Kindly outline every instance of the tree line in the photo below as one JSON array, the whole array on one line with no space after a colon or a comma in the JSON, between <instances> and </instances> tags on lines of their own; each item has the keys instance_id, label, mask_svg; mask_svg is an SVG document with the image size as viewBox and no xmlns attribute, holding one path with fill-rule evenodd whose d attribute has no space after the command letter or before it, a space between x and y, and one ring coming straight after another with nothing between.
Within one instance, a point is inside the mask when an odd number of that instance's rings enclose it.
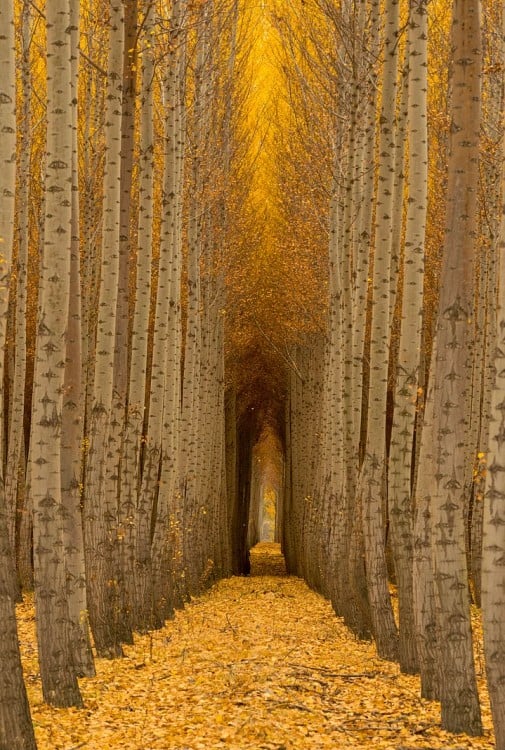
<instances>
[{"instance_id":1,"label":"tree line","mask_svg":"<svg viewBox=\"0 0 505 750\"><path fill-rule=\"evenodd\" d=\"M2 609L1 748L35 748L17 647L14 605L22 590L34 589L43 698L55 707L82 706L77 677L94 675L94 655L117 658L134 632L159 627L182 604L217 578L242 570L232 529L239 524L236 499L246 459L239 460L234 400L228 397L224 369L224 279L229 205L225 187L231 176L236 113L233 107L238 45L238 3L138 2L134 0L81 4L76 0L58 0L45 4L2 2L0 6L0 81L2 278L2 397L1 602Z\"/></svg>"},{"instance_id":2,"label":"tree line","mask_svg":"<svg viewBox=\"0 0 505 750\"><path fill-rule=\"evenodd\" d=\"M478 736L482 730L472 644L470 602L482 607L488 684L498 748L505 747L503 702L504 640L503 621L502 368L501 320L503 216L503 13L495 4L456 0L452 5L434 2L334 3L322 0L313 3L317 24L297 5L293 18L280 14L275 22L298 61L291 96L292 115L302 121L301 153L315 120L327 134L305 150L305 169L315 147L323 159L331 203L327 214L329 294L327 324L321 336L300 342L294 351L286 429L287 455L284 543L288 566L331 600L336 612L360 638L373 637L381 657L398 661L403 672L421 675L422 696L440 701L444 729ZM308 189L302 166L291 166L298 190ZM397 625L392 606L390 580L396 582L399 609ZM305 98L308 105L304 113L296 106Z\"/></svg>"}]
</instances>

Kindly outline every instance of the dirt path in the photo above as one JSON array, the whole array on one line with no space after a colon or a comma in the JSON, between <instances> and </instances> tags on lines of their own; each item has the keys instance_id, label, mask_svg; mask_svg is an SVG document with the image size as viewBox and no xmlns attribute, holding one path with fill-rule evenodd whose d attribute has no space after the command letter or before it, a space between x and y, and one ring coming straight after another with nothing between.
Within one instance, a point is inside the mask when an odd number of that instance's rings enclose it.
<instances>
[{"instance_id":1,"label":"dirt path","mask_svg":"<svg viewBox=\"0 0 505 750\"><path fill-rule=\"evenodd\" d=\"M365 748L384 748L399 750L443 748L449 750L492 748L489 715L485 710L486 737L473 739L445 734L438 729L439 706L418 699L418 679L400 675L397 666L377 659L372 645L357 643L334 615L329 604L308 589L301 580L283 575L283 561L274 545L261 545L252 556L252 577L224 580L181 612L162 630L136 639L136 645L127 649L127 658L115 662L97 660L97 678L80 681L86 706L83 711L50 709L42 704L29 608L22 607L21 638L39 750L219 750L295 750ZM265 569L281 575L260 576Z\"/></svg>"}]
</instances>

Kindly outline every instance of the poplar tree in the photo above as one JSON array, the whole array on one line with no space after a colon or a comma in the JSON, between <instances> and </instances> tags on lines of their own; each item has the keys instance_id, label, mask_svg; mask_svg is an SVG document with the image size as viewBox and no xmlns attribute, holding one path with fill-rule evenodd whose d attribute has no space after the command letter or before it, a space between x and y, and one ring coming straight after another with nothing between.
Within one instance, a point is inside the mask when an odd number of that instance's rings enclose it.
<instances>
[{"instance_id":1,"label":"poplar tree","mask_svg":"<svg viewBox=\"0 0 505 750\"><path fill-rule=\"evenodd\" d=\"M76 38L71 33L71 16L69 0L57 0L48 6L46 16L47 50L47 161L45 183L45 215L43 255L41 264L29 461L30 465L30 489L34 512L34 567L38 646L43 694L46 701L56 706L81 706L82 702L76 677L78 669L72 644L72 625L67 594L67 557L69 544L81 522L78 508L65 503L63 481L65 471L64 398L67 367L67 340L69 333L69 311L72 241L73 131L73 114L72 57L78 52L71 47Z\"/></svg>"},{"instance_id":2,"label":"poplar tree","mask_svg":"<svg viewBox=\"0 0 505 750\"><path fill-rule=\"evenodd\" d=\"M98 655L110 658L121 655L119 570L118 507L117 485L114 470L118 465L119 446L113 425L115 400L113 392L114 348L113 344L116 327L116 310L118 290L120 206L122 60L124 39L124 12L122 0L110 0L110 29L105 120L105 158L102 238L98 311L92 401L89 408L89 445L86 465L84 507L86 569L88 584L90 622Z\"/></svg>"},{"instance_id":3,"label":"poplar tree","mask_svg":"<svg viewBox=\"0 0 505 750\"><path fill-rule=\"evenodd\" d=\"M503 511L505 496L505 370L504 366L505 352L505 150L502 143L501 186L501 205L497 264L498 286L498 296L495 325L496 335L493 363L494 384L491 393L491 418L487 456L487 468L484 499L482 553L482 612L487 681L491 705L497 750L505 750L505 600L504 594L505 580L504 572L505 556L505 515ZM502 9L502 33L505 33L505 14Z\"/></svg>"},{"instance_id":4,"label":"poplar tree","mask_svg":"<svg viewBox=\"0 0 505 750\"><path fill-rule=\"evenodd\" d=\"M482 730L473 656L466 550L466 520L465 473L468 458L465 439L468 426L460 406L470 399L471 347L473 304L473 279L477 224L476 220L479 147L481 52L479 0L454 0L451 33L453 67L446 217L440 293L434 347L421 443L417 496L420 510L429 502L432 542L431 546L438 645L440 691L443 729L479 736Z\"/></svg>"},{"instance_id":5,"label":"poplar tree","mask_svg":"<svg viewBox=\"0 0 505 750\"><path fill-rule=\"evenodd\" d=\"M13 549L8 531L8 516L2 475L0 483L0 628L2 635L0 639L0 659L2 666L0 681L0 750L35 750L36 746L21 665L15 615ZM0 252L0 336L1 340L0 371L3 375L7 311L13 240L16 167L16 106L14 8L10 0L0 2L0 131L2 135L0 142ZM3 389L0 393L0 416L3 422ZM0 445L2 456L4 447L3 435L0 431Z\"/></svg>"},{"instance_id":6,"label":"poplar tree","mask_svg":"<svg viewBox=\"0 0 505 750\"><path fill-rule=\"evenodd\" d=\"M182 211L186 132L185 81L187 20L185 0L176 0L172 6L168 39L169 51L166 72L163 81L164 98L168 109L165 121L162 198L163 214L153 332L153 346L142 481L138 502L136 553L138 585L141 590L141 605L154 626L160 626L172 612L175 603L181 604L182 536L178 475L178 452L181 388L182 339L181 302L182 250Z\"/></svg>"},{"instance_id":7,"label":"poplar tree","mask_svg":"<svg viewBox=\"0 0 505 750\"><path fill-rule=\"evenodd\" d=\"M407 58L408 74L408 143L409 153L408 200L403 258L403 294L399 349L396 370L396 389L389 458L389 514L393 539L393 549L399 594L399 609L400 667L407 673L417 673L417 659L413 599L413 523L412 476L413 447L419 384L420 380L424 266L428 176L427 89L427 9L425 0L413 0L410 4Z\"/></svg>"},{"instance_id":8,"label":"poplar tree","mask_svg":"<svg viewBox=\"0 0 505 750\"><path fill-rule=\"evenodd\" d=\"M141 8L143 13L142 32L139 42L139 58L141 62L141 85L140 89L141 109L139 156L139 208L135 304L132 327L127 414L121 469L121 501L125 509L125 534L123 567L128 598L132 608L132 623L135 628L145 629L149 620L149 613L145 611L145 601L144 560L137 560L136 550L140 529L148 536L147 527L151 519L149 514L143 512L140 519L140 510L144 508L139 496L142 471L148 355L149 321L151 294L151 271L153 243L154 185L154 132L153 109L155 50L154 29L154 8L150 2L144 2ZM143 540L148 550L148 541Z\"/></svg>"},{"instance_id":9,"label":"poplar tree","mask_svg":"<svg viewBox=\"0 0 505 750\"><path fill-rule=\"evenodd\" d=\"M395 0L388 0L385 7L382 85L382 95L379 121L378 168L378 181L375 208L374 255L373 265L369 381L366 442L363 461L358 480L356 502L360 504L363 519L367 581L374 635L379 655L394 660L398 654L398 637L388 587L383 516L386 480L386 411L390 341L392 250L391 246L395 147L395 125L399 16L399 3Z\"/></svg>"},{"instance_id":10,"label":"poplar tree","mask_svg":"<svg viewBox=\"0 0 505 750\"><path fill-rule=\"evenodd\" d=\"M14 325L15 337L14 366L8 424L7 457L5 479L5 490L7 507L9 511L9 531L12 549L16 551L18 574L21 586L29 584L32 580L31 572L25 568L23 556L19 555L18 537L21 524L15 522L19 514L25 523L27 514L25 485L26 463L24 429L26 378L27 339L26 331L29 236L30 183L29 177L31 148L32 144L30 46L32 32L31 13L29 2L25 0L22 7L20 35L21 73L21 103L18 119L18 132L22 146L20 150L17 165L17 255L15 263L16 276L15 297L11 302L15 319ZM25 529L27 524L23 523Z\"/></svg>"}]
</instances>

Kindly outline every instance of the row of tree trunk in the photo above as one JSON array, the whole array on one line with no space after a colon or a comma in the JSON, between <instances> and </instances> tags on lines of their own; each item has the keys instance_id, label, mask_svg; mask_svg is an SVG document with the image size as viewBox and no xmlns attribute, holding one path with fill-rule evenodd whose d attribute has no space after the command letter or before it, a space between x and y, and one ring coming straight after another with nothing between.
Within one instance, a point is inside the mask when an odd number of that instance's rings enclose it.
<instances>
[{"instance_id":1,"label":"row of tree trunk","mask_svg":"<svg viewBox=\"0 0 505 750\"><path fill-rule=\"evenodd\" d=\"M230 168L235 114L219 87L232 92L237 40L237 2L210 2L190 7L186 0L173 0L162 12L149 0L109 0L95 9L73 0L56 0L35 13L29 0L19 9L9 0L0 3L0 237L1 247L0 334L1 340L0 389L0 604L2 677L0 681L0 749L35 748L19 657L14 608L20 589L34 587L40 667L44 700L58 707L82 706L77 677L94 675L94 656L117 657L134 632L161 626L185 602L219 577L243 570L247 526L238 496L245 498L252 448L240 454L235 403L224 391L224 285L222 257L226 243L226 201L223 193ZM42 95L46 107L40 206L34 196L39 177L32 164L33 110ZM27 278L28 250L34 248L31 209L39 211L40 237L35 246L36 274ZM34 65L33 39L44 46L43 81ZM95 12L108 19L95 34ZM36 315L35 331L30 334L28 306Z\"/></svg>"},{"instance_id":2,"label":"row of tree trunk","mask_svg":"<svg viewBox=\"0 0 505 750\"><path fill-rule=\"evenodd\" d=\"M244 9L237 0L174 1L161 7L147 0L102 0L97 4L55 0L42 11L29 1L0 0L0 306L0 557L0 656L6 666L0 679L0 750L35 747L17 647L14 603L21 589L34 585L44 699L56 706L81 706L77 677L94 674L92 640L98 656L117 657L134 632L160 626L175 609L218 577L247 570L249 504L258 518L258 475L252 460L267 409L257 404L268 390L270 414L279 412L277 370L290 366L284 439L286 456L283 544L289 568L331 599L336 612L360 638L374 637L380 655L421 676L423 696L441 700L443 727L479 735L481 724L472 653L470 592L483 609L488 677L498 748L505 749L503 591L503 314L502 247L503 158L483 156L483 138L500 150L502 100L499 45L480 18L478 0L454 0L451 36L450 114L444 148L428 151L430 100L429 56L430 6L425 0L410 0L405 18L399 2L313 0L307 43L301 49L302 25L290 31L279 14L271 21L285 37L291 60L289 87L310 166L297 163L296 149L285 148L283 168L302 174L300 192L283 191L289 217L283 229L298 265L296 241L303 216L311 215L316 237L329 233L328 263L316 294L329 297L327 330L290 351L257 321L249 292L238 312L225 302L231 271L229 237L233 233L240 252L256 254L257 295L277 278L260 243L276 235L257 231L245 213L254 186L245 131L236 125L248 95L244 64ZM250 394L225 387L225 321L229 312L258 330L248 350L269 349L271 371L253 374ZM433 286L433 247L441 237L439 282ZM333 141L329 168L318 150L318 137ZM327 228L322 219L327 172L332 179ZM390 579L397 583L399 607L397 619L391 601ZM332 44L319 36L323 17L333 31ZM433 221L436 203L445 203L444 222ZM315 244L312 232L302 236L310 250ZM482 62L495 75L482 81ZM324 109L314 133L314 112Z\"/></svg>"},{"instance_id":3,"label":"row of tree trunk","mask_svg":"<svg viewBox=\"0 0 505 750\"><path fill-rule=\"evenodd\" d=\"M501 210L483 226L479 170L484 51L479 1L454 0L450 37L451 64L446 185L438 187L438 199L446 200L437 303L433 323L429 316L431 288L425 280L425 262L428 256L430 180L434 180L428 150L430 80L428 74L430 5L422 0L409 0L407 31L402 33L399 3L387 0L382 14L378 4L343 3L338 13L329 1L316 4L335 30L339 54L335 65L340 115L334 139L333 181L329 219L329 306L327 332L318 343L298 346L293 354L297 367L292 369L287 416L287 463L284 546L289 568L331 599L336 612L360 638L373 636L380 656L398 661L403 672L421 675L423 697L441 701L443 728L478 736L482 729L473 655L470 601L482 602L487 673L498 748L505 748L503 589L503 457L502 272L494 270L503 248L503 227L498 223ZM484 173L497 207L503 199L503 154ZM484 112L495 143L501 138L495 111ZM398 613L392 611L391 580L398 591ZM501 60L502 50L495 45L493 60Z\"/></svg>"}]
</instances>

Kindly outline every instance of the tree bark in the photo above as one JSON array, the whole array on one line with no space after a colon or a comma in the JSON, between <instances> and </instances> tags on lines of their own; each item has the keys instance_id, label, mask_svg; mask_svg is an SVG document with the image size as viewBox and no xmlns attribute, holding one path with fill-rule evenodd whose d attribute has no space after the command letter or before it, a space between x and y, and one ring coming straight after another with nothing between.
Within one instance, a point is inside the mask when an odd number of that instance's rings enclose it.
<instances>
[{"instance_id":1,"label":"tree bark","mask_svg":"<svg viewBox=\"0 0 505 750\"><path fill-rule=\"evenodd\" d=\"M410 5L408 49L408 120L409 150L408 201L403 268L403 289L402 312L396 380L395 401L389 457L389 510L399 597L400 668L407 673L416 673L418 669L413 606L413 529L412 472L413 448L419 382L423 300L423 291L428 175L427 104L427 9L425 0L412 0Z\"/></svg>"},{"instance_id":2,"label":"tree bark","mask_svg":"<svg viewBox=\"0 0 505 750\"><path fill-rule=\"evenodd\" d=\"M25 412L26 366L27 347L26 342L27 291L28 252L29 240L29 202L30 198L29 179L31 144L31 82L30 61L31 15L29 1L24 0L21 17L21 104L19 132L20 147L17 168L17 249L15 299L11 301L15 306L15 336L14 373L12 391L9 395L10 405L8 425L7 459L5 481L6 504L9 511L9 533L12 550L16 550L16 559L19 548L18 542L22 515L27 513L24 479L26 472L24 417ZM22 586L32 582L32 576L18 570L18 577Z\"/></svg>"},{"instance_id":3,"label":"tree bark","mask_svg":"<svg viewBox=\"0 0 505 750\"><path fill-rule=\"evenodd\" d=\"M175 2L172 8L169 37L169 56L163 92L168 108L165 124L164 171L162 193L163 214L157 290L154 318L153 347L141 486L138 496L135 548L137 600L144 622L159 627L173 612L174 602L180 603L175 568L182 569L178 549L181 531L177 507L178 440L180 399L181 342L181 304L180 297L182 257L182 195L185 131L184 78L185 74L185 2ZM142 343L137 336L136 350L132 358L132 368L140 362L138 350Z\"/></svg>"},{"instance_id":4,"label":"tree bark","mask_svg":"<svg viewBox=\"0 0 505 750\"><path fill-rule=\"evenodd\" d=\"M473 657L466 555L466 504L464 481L467 461L465 417L461 418L461 406L469 399L473 300L472 284L476 233L476 185L478 181L478 156L480 109L480 31L479 4L477 0L455 0L453 8L452 35L453 60L450 152L449 156L446 228L437 324L422 438L417 495L421 503L429 500L431 510L432 558L439 644L442 716L442 726L449 731L479 735L482 731Z\"/></svg>"},{"instance_id":5,"label":"tree bark","mask_svg":"<svg viewBox=\"0 0 505 750\"><path fill-rule=\"evenodd\" d=\"M65 387L70 286L72 241L73 129L72 102L73 96L71 59L78 51L71 46L76 39L69 32L71 22L69 0L56 0L46 11L47 51L47 168L45 184L45 208L44 247L41 267L29 461L30 465L31 496L34 510L34 568L39 658L44 699L52 705L62 707L83 705L76 678L77 667L72 646L72 628L67 591L67 544L80 523L80 517L76 508L66 507L62 485L62 465L65 447L62 430Z\"/></svg>"},{"instance_id":6,"label":"tree bark","mask_svg":"<svg viewBox=\"0 0 505 750\"><path fill-rule=\"evenodd\" d=\"M12 553L7 532L5 507L1 498L0 503L0 627L2 635L0 639L0 659L2 666L0 677L0 750L36 750L36 745L24 681L20 655L13 595L14 583L10 578L13 570L11 563ZM0 41L0 69L4 73L2 46ZM6 14L0 10L0 22L4 22ZM0 122L4 122L0 106Z\"/></svg>"},{"instance_id":7,"label":"tree bark","mask_svg":"<svg viewBox=\"0 0 505 750\"><path fill-rule=\"evenodd\" d=\"M110 0L110 34L105 124L106 160L104 176L104 194L101 267L93 393L89 416L89 445L86 468L84 510L86 568L88 584L90 622L98 655L111 658L122 654L120 632L121 628L118 622L119 608L118 497L113 467L117 466L121 445L111 441L111 422L113 418L113 383L114 349L111 343L115 335L115 322L118 290L120 175L122 60L124 36L123 0Z\"/></svg>"},{"instance_id":8,"label":"tree bark","mask_svg":"<svg viewBox=\"0 0 505 750\"><path fill-rule=\"evenodd\" d=\"M143 452L148 356L149 321L151 296L151 268L153 243L154 173L153 85L155 60L154 27L154 12L151 2L146 2L143 7L144 17L141 37L139 42L142 53L140 100L141 99L139 159L139 208L135 307L132 328L128 401L123 455L121 462L121 502L125 512L124 530L125 538L123 543L124 555L123 568L128 599L132 608L132 623L134 628L146 631L150 622L150 609L146 609L145 592L145 583L141 574L142 562L136 560L136 545L139 526L145 524L143 504L139 497ZM142 507L142 519L138 514Z\"/></svg>"},{"instance_id":9,"label":"tree bark","mask_svg":"<svg viewBox=\"0 0 505 750\"><path fill-rule=\"evenodd\" d=\"M483 504L482 575L482 609L486 671L497 750L505 750L505 599L504 595L505 581L505 515L503 511L505 496L505 378L504 360L505 356L505 149L502 142L501 185L501 203L497 266L498 294L495 328L496 332L493 366L494 371L493 386L491 393L491 417L487 458L487 468ZM505 39L505 14L502 8L502 39ZM505 105L502 99L502 110Z\"/></svg>"},{"instance_id":10,"label":"tree bark","mask_svg":"<svg viewBox=\"0 0 505 750\"><path fill-rule=\"evenodd\" d=\"M36 746L22 671L17 633L14 600L15 587L14 582L13 549L8 528L8 513L6 505L2 472L0 487L0 627L2 634L0 641L0 662L2 666L0 681L0 750L36 750ZM0 122L0 193L2 197L0 204L0 238L2 245L0 276L0 353L1 361L0 374L3 374L7 309L9 289L15 212L14 207L16 179L16 104L14 10L13 3L9 0L0 4ZM3 391L0 391L0 417L3 422ZM0 433L0 456L4 455L3 433Z\"/></svg>"},{"instance_id":11,"label":"tree bark","mask_svg":"<svg viewBox=\"0 0 505 750\"><path fill-rule=\"evenodd\" d=\"M398 635L390 599L385 553L384 498L386 459L386 413L390 341L390 328L392 201L394 180L395 120L397 80L397 40L399 24L399 6L396 0L386 2L382 98L379 125L379 161L376 206L370 354L370 375L365 455L358 480L356 497L362 508L364 531L367 580L374 636L380 657L395 660L398 656Z\"/></svg>"}]
</instances>

